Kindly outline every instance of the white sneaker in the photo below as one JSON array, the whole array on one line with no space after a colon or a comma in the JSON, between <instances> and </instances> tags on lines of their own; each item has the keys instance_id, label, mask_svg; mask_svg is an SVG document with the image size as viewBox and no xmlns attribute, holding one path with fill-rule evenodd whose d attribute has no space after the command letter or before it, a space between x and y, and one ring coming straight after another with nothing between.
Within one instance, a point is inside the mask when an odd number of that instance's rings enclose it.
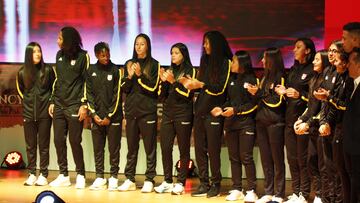
<instances>
[{"instance_id":1,"label":"white sneaker","mask_svg":"<svg viewBox=\"0 0 360 203\"><path fill-rule=\"evenodd\" d=\"M25 186L33 186L35 183L37 179L35 175L33 174L29 174L29 176L25 182L24 183Z\"/></svg>"},{"instance_id":2,"label":"white sneaker","mask_svg":"<svg viewBox=\"0 0 360 203\"><path fill-rule=\"evenodd\" d=\"M48 184L47 178L45 177L41 174L40 174L37 179L35 183L36 186L44 186Z\"/></svg>"},{"instance_id":3,"label":"white sneaker","mask_svg":"<svg viewBox=\"0 0 360 203\"><path fill-rule=\"evenodd\" d=\"M165 181L163 182L162 183L162 184L156 187L154 187L155 192L160 193L169 193L171 192L173 188L173 184L172 183L168 183Z\"/></svg>"},{"instance_id":4,"label":"white sneaker","mask_svg":"<svg viewBox=\"0 0 360 203\"><path fill-rule=\"evenodd\" d=\"M254 202L259 203L266 203L272 201L273 196L271 195L265 195L261 197L261 198Z\"/></svg>"},{"instance_id":5,"label":"white sneaker","mask_svg":"<svg viewBox=\"0 0 360 203\"><path fill-rule=\"evenodd\" d=\"M107 180L104 178L96 178L92 185L91 185L89 189L92 190L102 190L106 189Z\"/></svg>"},{"instance_id":6,"label":"white sneaker","mask_svg":"<svg viewBox=\"0 0 360 203\"><path fill-rule=\"evenodd\" d=\"M299 198L294 192L292 195L288 196L287 201L283 202L286 203L297 203L299 199Z\"/></svg>"},{"instance_id":7,"label":"white sneaker","mask_svg":"<svg viewBox=\"0 0 360 203\"><path fill-rule=\"evenodd\" d=\"M229 194L226 198L227 201L233 201L242 200L244 199L244 195L242 191L236 190L231 190L230 192L229 190Z\"/></svg>"},{"instance_id":8,"label":"white sneaker","mask_svg":"<svg viewBox=\"0 0 360 203\"><path fill-rule=\"evenodd\" d=\"M118 179L113 177L110 177L108 180L108 190L111 191L116 191L118 188Z\"/></svg>"},{"instance_id":9,"label":"white sneaker","mask_svg":"<svg viewBox=\"0 0 360 203\"><path fill-rule=\"evenodd\" d=\"M283 203L283 198L279 197L273 196L272 199L273 202Z\"/></svg>"},{"instance_id":10,"label":"white sneaker","mask_svg":"<svg viewBox=\"0 0 360 203\"><path fill-rule=\"evenodd\" d=\"M313 203L322 203L322 201L320 197L316 196L315 197Z\"/></svg>"},{"instance_id":11,"label":"white sneaker","mask_svg":"<svg viewBox=\"0 0 360 203\"><path fill-rule=\"evenodd\" d=\"M248 190L250 191L246 191L246 194L244 198L244 202L249 203L254 203L257 199L258 201L258 197L257 194L253 191L255 190Z\"/></svg>"},{"instance_id":12,"label":"white sneaker","mask_svg":"<svg viewBox=\"0 0 360 203\"><path fill-rule=\"evenodd\" d=\"M144 181L143 188L142 186L141 192L144 193L149 193L153 191L154 187L152 182L148 181Z\"/></svg>"},{"instance_id":13,"label":"white sneaker","mask_svg":"<svg viewBox=\"0 0 360 203\"><path fill-rule=\"evenodd\" d=\"M84 189L85 187L85 181L86 183L84 175L82 175L78 174L76 178L76 183L75 188L78 189Z\"/></svg>"},{"instance_id":14,"label":"white sneaker","mask_svg":"<svg viewBox=\"0 0 360 203\"><path fill-rule=\"evenodd\" d=\"M307 201L304 196L303 197L301 192L300 191L298 198L298 202L296 203L307 203Z\"/></svg>"},{"instance_id":15,"label":"white sneaker","mask_svg":"<svg viewBox=\"0 0 360 203\"><path fill-rule=\"evenodd\" d=\"M62 174L60 174L56 179L52 181L49 185L53 187L66 187L71 185L70 179L69 176L65 176Z\"/></svg>"},{"instance_id":16,"label":"white sneaker","mask_svg":"<svg viewBox=\"0 0 360 203\"><path fill-rule=\"evenodd\" d=\"M120 191L134 191L136 190L136 186L135 183L128 179L126 179L124 183L116 189L118 189Z\"/></svg>"},{"instance_id":17,"label":"white sneaker","mask_svg":"<svg viewBox=\"0 0 360 203\"><path fill-rule=\"evenodd\" d=\"M171 192L173 195L182 195L184 193L185 189L182 183L176 183L173 188Z\"/></svg>"}]
</instances>

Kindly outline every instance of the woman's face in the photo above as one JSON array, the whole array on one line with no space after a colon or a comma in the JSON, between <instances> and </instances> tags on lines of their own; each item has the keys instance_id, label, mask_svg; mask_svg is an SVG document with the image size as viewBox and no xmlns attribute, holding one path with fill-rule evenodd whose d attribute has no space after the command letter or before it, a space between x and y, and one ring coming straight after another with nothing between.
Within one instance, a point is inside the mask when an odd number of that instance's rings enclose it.
<instances>
[{"instance_id":1,"label":"woman's face","mask_svg":"<svg viewBox=\"0 0 360 203\"><path fill-rule=\"evenodd\" d=\"M238 73L239 73L239 61L237 56L235 54L232 59L231 70L231 72Z\"/></svg>"},{"instance_id":2,"label":"woman's face","mask_svg":"<svg viewBox=\"0 0 360 203\"><path fill-rule=\"evenodd\" d=\"M145 38L143 37L138 37L135 42L135 50L138 56L138 58L145 58L147 56L148 46Z\"/></svg>"},{"instance_id":3,"label":"woman's face","mask_svg":"<svg viewBox=\"0 0 360 203\"><path fill-rule=\"evenodd\" d=\"M293 50L294 54L294 56L295 60L299 61L301 63L305 63L305 59L307 55L308 53L309 55L310 50L306 48L306 47L303 41L297 41L295 45Z\"/></svg>"},{"instance_id":4,"label":"woman's face","mask_svg":"<svg viewBox=\"0 0 360 203\"><path fill-rule=\"evenodd\" d=\"M261 61L263 65L263 68L266 68L266 59L265 52Z\"/></svg>"},{"instance_id":5,"label":"woman's face","mask_svg":"<svg viewBox=\"0 0 360 203\"><path fill-rule=\"evenodd\" d=\"M206 54L209 55L211 54L211 48L209 40L207 37L205 37L203 46Z\"/></svg>"},{"instance_id":6,"label":"woman's face","mask_svg":"<svg viewBox=\"0 0 360 203\"><path fill-rule=\"evenodd\" d=\"M345 70L347 67L347 63L342 60L341 57L340 53L336 53L338 54L335 54L335 58L334 65L336 66L337 72L341 72L345 71Z\"/></svg>"},{"instance_id":7,"label":"woman's face","mask_svg":"<svg viewBox=\"0 0 360 203\"><path fill-rule=\"evenodd\" d=\"M58 35L57 42L59 49L62 49L63 48L62 44L63 46L63 41L62 32L60 31Z\"/></svg>"},{"instance_id":8,"label":"woman's face","mask_svg":"<svg viewBox=\"0 0 360 203\"><path fill-rule=\"evenodd\" d=\"M42 56L42 54L40 48L41 47L35 46L34 45L33 52L33 63L35 64L39 64L41 60Z\"/></svg>"},{"instance_id":9,"label":"woman's face","mask_svg":"<svg viewBox=\"0 0 360 203\"><path fill-rule=\"evenodd\" d=\"M171 59L172 63L173 63L177 65L181 64L183 62L184 58L178 47L173 47L171 51Z\"/></svg>"},{"instance_id":10,"label":"woman's face","mask_svg":"<svg viewBox=\"0 0 360 203\"><path fill-rule=\"evenodd\" d=\"M316 54L314 58L313 63L314 67L313 65L313 70L319 73L322 71L322 62L321 55L320 53L316 53Z\"/></svg>"},{"instance_id":11,"label":"woman's face","mask_svg":"<svg viewBox=\"0 0 360 203\"><path fill-rule=\"evenodd\" d=\"M334 65L335 65L334 62L335 64L336 55L338 52L338 50L335 44L331 44L328 51L328 58L330 63Z\"/></svg>"}]
</instances>

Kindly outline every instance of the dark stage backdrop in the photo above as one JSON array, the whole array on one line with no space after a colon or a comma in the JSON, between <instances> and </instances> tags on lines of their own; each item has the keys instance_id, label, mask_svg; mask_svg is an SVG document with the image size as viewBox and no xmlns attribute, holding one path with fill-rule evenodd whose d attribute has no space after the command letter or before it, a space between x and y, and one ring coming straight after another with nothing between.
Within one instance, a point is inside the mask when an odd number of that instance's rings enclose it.
<instances>
[{"instance_id":1,"label":"dark stage backdrop","mask_svg":"<svg viewBox=\"0 0 360 203\"><path fill-rule=\"evenodd\" d=\"M259 66L261 52L266 48L272 46L281 47L288 68L293 63L292 50L294 40L299 37L311 37L315 42L318 49L323 48L324 24L324 0L227 0L223 1L213 0L179 0L175 1L163 0L86 0L81 1L67 0L0 0L0 62L22 62L24 57L24 50L27 43L31 41L37 41L42 45L46 62L53 63L58 48L56 42L58 31L64 26L70 25L76 27L82 35L84 48L90 52L92 64L96 61L93 52L93 46L101 40L110 43L112 54L112 61L118 64L123 64L125 60L131 57L134 38L140 32L147 33L152 39L153 56L164 65L169 65L170 61L169 49L171 45L177 42L182 42L188 45L194 66L198 65L201 52L202 34L209 30L219 30L225 34L233 50L244 49L251 52L255 66Z\"/></svg>"}]
</instances>

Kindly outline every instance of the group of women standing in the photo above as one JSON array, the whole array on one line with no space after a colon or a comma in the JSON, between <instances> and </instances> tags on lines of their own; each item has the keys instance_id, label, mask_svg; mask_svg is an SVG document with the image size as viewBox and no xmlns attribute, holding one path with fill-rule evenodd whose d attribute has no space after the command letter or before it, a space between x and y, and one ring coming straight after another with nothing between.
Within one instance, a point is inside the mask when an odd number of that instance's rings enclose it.
<instances>
[{"instance_id":1,"label":"group of women standing","mask_svg":"<svg viewBox=\"0 0 360 203\"><path fill-rule=\"evenodd\" d=\"M109 142L111 173L107 189L125 191L136 190L135 178L140 136L143 140L146 156L146 177L141 191L145 193L154 191L161 193L183 194L187 173L186 164L182 164L175 185L172 176L173 165L172 154L175 136L179 147L181 163L188 163L190 159L190 136L194 129L195 157L199 172L200 185L191 195L212 197L219 196L221 183L220 160L221 142L224 129L231 167L233 186L225 200L233 201L242 199L246 202L283 202L285 197L285 173L284 150L285 145L292 178L293 195L288 198L288 202L307 202L311 189L311 178L314 183L317 203L335 197L334 185L346 182L346 175L336 176L341 169L343 161L330 171L329 166L342 149L336 147L327 125L336 131L339 139L338 115L345 92L341 87L347 78L345 69L337 68L347 63L340 46L336 41L327 51L315 52L314 42L306 38L296 39L294 47L294 64L286 74L281 53L278 48L265 49L262 60L264 73L260 80L256 78L249 53L240 49L233 55L224 35L217 31L209 31L204 34L200 66L197 71L192 65L187 47L182 43L174 44L170 49L171 65L164 69L151 55L151 43L148 35L140 34L135 38L133 57L125 63L124 68L117 69L110 61L110 50L106 43L100 43L95 46L95 54L98 60L94 67L89 67L89 56L82 48L81 37L75 28L65 26L58 35L59 50L54 68L44 64L40 45L33 42L27 46L24 66L20 69L17 79L17 86L20 94L24 99L24 128L30 175L24 185L46 185L48 176L50 128L52 120L54 127L54 138L60 174L50 185L55 187L71 185L67 165L67 151L66 138L68 133L77 173L75 188L85 188L85 170L81 143L83 122L88 114L93 118L92 129L97 178L89 189L97 190L106 188L107 181L104 177L104 147L107 136ZM125 171L126 180L118 187L119 156L122 118L121 94L125 94L124 116L128 150ZM164 173L164 182L154 188L154 179L156 175L157 111L157 101L163 102L163 114L160 130L160 142ZM256 172L253 157L253 149L257 139L265 178L264 185L265 193L259 200L256 194ZM40 150L40 175L36 177L36 156L37 142ZM244 165L248 184L246 194L242 185L242 165Z\"/></svg>"}]
</instances>

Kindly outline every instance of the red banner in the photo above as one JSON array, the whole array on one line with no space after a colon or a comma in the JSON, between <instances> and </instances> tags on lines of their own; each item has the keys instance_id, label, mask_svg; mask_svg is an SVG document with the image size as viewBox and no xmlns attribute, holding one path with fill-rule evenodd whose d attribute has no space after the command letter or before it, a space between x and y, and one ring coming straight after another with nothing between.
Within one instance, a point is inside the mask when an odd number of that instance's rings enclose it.
<instances>
[{"instance_id":1,"label":"red banner","mask_svg":"<svg viewBox=\"0 0 360 203\"><path fill-rule=\"evenodd\" d=\"M11 127L15 125L22 125L22 119L23 121L22 112L22 100L18 93L16 89L16 76L18 71L22 64L0 64L0 128L4 128Z\"/></svg>"}]
</instances>

